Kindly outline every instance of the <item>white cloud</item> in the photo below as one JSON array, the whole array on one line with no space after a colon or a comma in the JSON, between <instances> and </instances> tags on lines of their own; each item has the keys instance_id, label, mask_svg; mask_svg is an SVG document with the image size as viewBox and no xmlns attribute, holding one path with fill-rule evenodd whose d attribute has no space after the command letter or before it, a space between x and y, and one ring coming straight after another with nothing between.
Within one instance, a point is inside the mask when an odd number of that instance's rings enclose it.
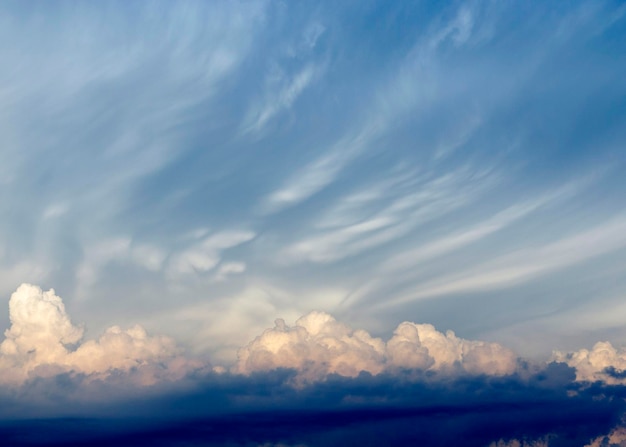
<instances>
[{"instance_id":1,"label":"white cloud","mask_svg":"<svg viewBox=\"0 0 626 447\"><path fill-rule=\"evenodd\" d=\"M194 328L189 334L184 335L197 353L209 353L216 363L231 364L236 358L237 350L265 328L268 323L275 319L278 313L294 319L304 312L292 299L292 295L280 289L264 283L247 286L243 291L213 299L209 302L205 300L195 304L183 306L175 310L158 316L155 325L164 324L171 325L172 319L177 322L177 327ZM315 302L315 298L303 293L302 301Z\"/></svg>"},{"instance_id":2,"label":"white cloud","mask_svg":"<svg viewBox=\"0 0 626 447\"><path fill-rule=\"evenodd\" d=\"M431 32L425 42L420 40L406 56L382 85L371 94L369 105L364 109L368 112L322 155L287 178L283 185L268 195L261 205L261 212L271 214L304 201L335 181L343 169L364 152L370 149L375 140L385 134L396 122L415 110L417 106L424 108L428 107L427 99L436 89L427 87L431 79L426 69L432 61L435 52L440 43L449 37L458 45L463 44L470 36L473 24L472 16L468 9L461 8L454 20Z\"/></svg>"},{"instance_id":3,"label":"white cloud","mask_svg":"<svg viewBox=\"0 0 626 447\"><path fill-rule=\"evenodd\" d=\"M498 180L494 176L467 168L463 168L432 177L401 175L399 180L392 182L382 182L379 188L370 188L360 193L352 194L342 199L322 220L324 227L333 222L336 227L319 230L314 230L314 234L293 243L284 250L284 254L291 260L304 260L322 263L331 262L353 255L383 244L407 234L418 226L469 204ZM353 219L358 215L368 216L358 220ZM342 221L351 223L341 226L337 226Z\"/></svg>"},{"instance_id":4,"label":"white cloud","mask_svg":"<svg viewBox=\"0 0 626 447\"><path fill-rule=\"evenodd\" d=\"M516 366L517 358L512 351L498 344L480 341L465 340L457 337L451 330L444 333L437 331L431 324L418 324L406 322L400 324L394 332L394 336L387 342L387 362L394 367L451 372L463 371L472 374L505 375L513 372Z\"/></svg>"},{"instance_id":5,"label":"white cloud","mask_svg":"<svg viewBox=\"0 0 626 447\"><path fill-rule=\"evenodd\" d=\"M419 264L451 252L482 239L512 224L544 206L570 195L589 182L585 181L575 184L568 184L554 191L548 192L536 198L508 207L489 218L467 229L449 234L441 238L428 243L394 255L382 264L383 271L393 271L406 268L413 268Z\"/></svg>"},{"instance_id":6,"label":"white cloud","mask_svg":"<svg viewBox=\"0 0 626 447\"><path fill-rule=\"evenodd\" d=\"M65 214L69 209L69 205L66 203L55 203L46 208L43 213L43 218L44 220L57 218Z\"/></svg>"},{"instance_id":7,"label":"white cloud","mask_svg":"<svg viewBox=\"0 0 626 447\"><path fill-rule=\"evenodd\" d=\"M375 374L382 372L385 352L384 342L380 339L371 337L367 332L360 330L354 331L327 314L320 312L312 312L298 319L294 327L288 327L282 319L276 320L275 328L267 330L248 345L239 351L235 372L245 374L257 371L264 371L279 368L295 368L304 380L314 380L322 378L329 374L334 373L355 378L362 370Z\"/></svg>"},{"instance_id":8,"label":"white cloud","mask_svg":"<svg viewBox=\"0 0 626 447\"><path fill-rule=\"evenodd\" d=\"M392 338L387 341L372 336L364 330L353 330L348 326L335 320L331 315L321 312L312 312L297 320L293 327L287 326L282 319L276 320L275 327L267 330L239 351L238 360L232 371L245 374L281 368L292 368L297 370L299 380L304 382L320 380L333 373L349 377L355 377L364 371L373 374L402 369L415 369L425 371L435 371L441 374L454 374L458 373L500 375L510 374L515 370L517 359L513 352L495 343L465 340L457 337L450 330L444 334L436 330L432 325L404 322L397 327Z\"/></svg>"},{"instance_id":9,"label":"white cloud","mask_svg":"<svg viewBox=\"0 0 626 447\"><path fill-rule=\"evenodd\" d=\"M161 268L166 257L166 254L160 249L152 245L144 244L142 245L137 245L132 247L131 252L131 257L135 263L142 266L148 270L155 271L159 271Z\"/></svg>"},{"instance_id":10,"label":"white cloud","mask_svg":"<svg viewBox=\"0 0 626 447\"><path fill-rule=\"evenodd\" d=\"M374 122L353 133L349 134L338 140L328 152L297 171L286 180L284 184L266 198L262 204L261 209L263 213L270 214L301 202L315 194L333 182L346 165L362 152L365 148L382 130L380 124Z\"/></svg>"},{"instance_id":11,"label":"white cloud","mask_svg":"<svg viewBox=\"0 0 626 447\"><path fill-rule=\"evenodd\" d=\"M216 280L220 280L220 281L225 279L229 276L235 274L239 274L245 272L246 268L246 264L242 262L227 262L220 265L216 274Z\"/></svg>"},{"instance_id":12,"label":"white cloud","mask_svg":"<svg viewBox=\"0 0 626 447\"><path fill-rule=\"evenodd\" d=\"M455 18L443 27L433 32L428 42L427 47L429 50L433 51L448 39L450 39L456 46L460 46L467 42L471 36L472 30L474 26L474 20L472 11L465 6L462 6L457 12Z\"/></svg>"},{"instance_id":13,"label":"white cloud","mask_svg":"<svg viewBox=\"0 0 626 447\"><path fill-rule=\"evenodd\" d=\"M609 342L604 341L596 343L591 350L583 349L569 353L554 351L552 358L555 361L564 363L576 369L576 379L580 381L602 381L609 384L626 384L626 348L617 349Z\"/></svg>"},{"instance_id":14,"label":"white cloud","mask_svg":"<svg viewBox=\"0 0 626 447\"><path fill-rule=\"evenodd\" d=\"M276 76L272 83L277 85L269 90L274 90L267 94L268 97L261 103L256 105L249 115L246 121L245 131L250 132L259 132L266 126L269 121L282 111L290 109L293 104L302 93L319 75L322 70L320 67L310 64L303 68L291 77L286 76L281 74Z\"/></svg>"},{"instance_id":15,"label":"white cloud","mask_svg":"<svg viewBox=\"0 0 626 447\"><path fill-rule=\"evenodd\" d=\"M234 230L230 231L223 231L210 235L202 240L197 242L190 247L172 256L168 263L168 274L172 277L197 273L204 273L214 269L221 260L221 252L227 249L240 245L253 239L257 235L253 232L249 231L243 231Z\"/></svg>"},{"instance_id":16,"label":"white cloud","mask_svg":"<svg viewBox=\"0 0 626 447\"><path fill-rule=\"evenodd\" d=\"M53 375L62 372L82 373L94 378L105 378L116 370L132 375L137 384L148 385L158 380L174 380L180 378L188 371L201 365L182 358L173 340L163 336L150 336L140 325L124 330L114 325L96 340L83 341L83 328L73 324L60 297L53 290L45 291L35 285L22 284L12 295L9 302L11 326L5 333L5 338L0 345L0 383L20 384L31 377Z\"/></svg>"},{"instance_id":17,"label":"white cloud","mask_svg":"<svg viewBox=\"0 0 626 447\"><path fill-rule=\"evenodd\" d=\"M465 293L503 288L524 282L556 270L565 268L614 251L626 246L626 216L617 216L607 222L585 231L563 238L547 245L520 250L458 273L449 275L423 283L409 293L382 303L380 307L405 303L420 299L456 293Z\"/></svg>"}]
</instances>

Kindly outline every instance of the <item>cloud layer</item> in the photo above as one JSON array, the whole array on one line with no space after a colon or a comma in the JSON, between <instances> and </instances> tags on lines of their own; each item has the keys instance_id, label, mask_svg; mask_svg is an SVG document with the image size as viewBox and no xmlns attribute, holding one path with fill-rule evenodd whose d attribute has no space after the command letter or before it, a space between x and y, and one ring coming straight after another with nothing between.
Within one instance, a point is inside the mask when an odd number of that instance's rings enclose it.
<instances>
[{"instance_id":1,"label":"cloud layer","mask_svg":"<svg viewBox=\"0 0 626 447\"><path fill-rule=\"evenodd\" d=\"M282 369L294 370L299 384L325 380L331 375L355 378L362 374L401 374L406 371L435 374L440 377L458 377L466 375L504 376L519 373L522 360L511 350L497 343L459 338L452 331L440 332L432 324L400 323L387 341L373 336L363 329L353 329L325 312L313 311L301 317L291 327L281 319L276 320L274 327L267 330L239 349L237 361L230 369L230 373L248 375ZM52 290L44 291L38 286L23 283L11 296L9 303L10 325L0 346L0 384L19 384L36 377L49 377L68 372L105 380L112 373L129 373L137 383L152 384L162 380L177 380L194 370L210 367L205 362L186 356L171 338L158 335L149 335L140 324L124 329L117 326L108 327L98 339L83 340L84 329L72 322L60 297ZM550 361L566 364L573 369L579 382L599 382L610 385L626 384L626 349L616 349L610 342L597 342L591 350L583 349L568 353L555 351Z\"/></svg>"}]
</instances>

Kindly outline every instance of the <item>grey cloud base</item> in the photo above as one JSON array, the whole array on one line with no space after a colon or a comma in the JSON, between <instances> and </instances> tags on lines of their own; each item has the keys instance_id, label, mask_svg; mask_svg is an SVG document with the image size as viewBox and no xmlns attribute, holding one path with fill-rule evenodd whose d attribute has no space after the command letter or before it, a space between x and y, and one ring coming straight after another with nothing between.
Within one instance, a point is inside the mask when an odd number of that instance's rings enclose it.
<instances>
[{"instance_id":1,"label":"grey cloud base","mask_svg":"<svg viewBox=\"0 0 626 447\"><path fill-rule=\"evenodd\" d=\"M291 386L295 371L281 370L247 376L211 373L194 378L187 388L171 389L156 395L148 393L125 398L110 405L77 405L64 396L82 385L74 378L58 378L29 384L40 389L55 390L57 405L64 405L75 412L62 418L52 417L6 421L7 407L18 408L14 399L3 399L4 420L0 425L0 439L5 445L104 446L164 446L177 445L200 446L241 446L280 445L290 446L389 445L465 446L514 445L520 439L527 443L518 445L584 446L610 435L620 423L624 410L625 387L599 384L584 386L575 383L573 370L563 364L551 364L542 370L522 376L459 378L443 382L434 380L425 373L418 381L414 375L364 374L352 379L331 374L325 381L299 388ZM99 388L92 383L91 387L94 392Z\"/></svg>"}]
</instances>

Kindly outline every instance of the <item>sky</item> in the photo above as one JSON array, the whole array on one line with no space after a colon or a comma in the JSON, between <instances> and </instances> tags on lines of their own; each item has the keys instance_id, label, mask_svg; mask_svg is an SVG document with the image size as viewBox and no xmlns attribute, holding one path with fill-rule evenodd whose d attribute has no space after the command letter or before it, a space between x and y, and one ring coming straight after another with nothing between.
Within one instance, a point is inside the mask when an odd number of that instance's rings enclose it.
<instances>
[{"instance_id":1,"label":"sky","mask_svg":"<svg viewBox=\"0 0 626 447\"><path fill-rule=\"evenodd\" d=\"M147 1L5 1L0 2L0 325L0 438L15 445L126 445L236 445L273 446L358 445L450 445L453 439L464 439L464 445L511 447L626 445L626 247L626 5L618 1L529 2L468 1Z\"/></svg>"}]
</instances>

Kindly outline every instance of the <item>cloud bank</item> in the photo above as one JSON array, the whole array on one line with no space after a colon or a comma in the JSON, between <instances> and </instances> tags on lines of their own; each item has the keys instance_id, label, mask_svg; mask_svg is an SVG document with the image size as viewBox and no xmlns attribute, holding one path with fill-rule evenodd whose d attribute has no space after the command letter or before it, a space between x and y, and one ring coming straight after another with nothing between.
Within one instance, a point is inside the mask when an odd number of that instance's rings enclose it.
<instances>
[{"instance_id":1,"label":"cloud bank","mask_svg":"<svg viewBox=\"0 0 626 447\"><path fill-rule=\"evenodd\" d=\"M356 379L361 373L401 375L408 371L427 373L432 377L456 377L481 375L495 377L517 374L524 361L511 350L497 343L459 338L453 331L440 332L432 324L400 323L388 340L373 336L363 329L354 329L325 312L313 311L301 317L291 327L278 318L273 326L239 349L237 360L231 368L217 367L217 370L248 376L282 369L293 370L299 385L326 380L333 375ZM11 296L9 303L10 325L0 346L0 384L18 385L37 377L51 377L64 373L82 374L94 379L104 380L113 373L124 373L132 376L137 383L149 385L162 381L176 381L192 371L210 367L206 361L190 358L170 337L148 334L140 324L126 329L112 325L97 339L85 340L83 327L72 322L61 299L53 289L46 291L35 285L23 284ZM610 342L597 342L591 350L583 349L568 353L555 351L550 360L571 367L578 382L599 382L609 385L626 385L626 349L616 349Z\"/></svg>"},{"instance_id":2,"label":"cloud bank","mask_svg":"<svg viewBox=\"0 0 626 447\"><path fill-rule=\"evenodd\" d=\"M321 380L331 373L349 377L357 377L362 371L375 375L387 370L391 372L406 369L452 374L453 373L483 374L499 376L515 372L517 358L512 351L498 344L459 338L451 330L444 333L437 331L433 325L403 322L396 328L392 337L386 342L361 329L355 330L335 320L331 315L321 312L312 312L297 320L293 327L287 326L283 320L276 320L275 327L266 331L240 350L234 372L248 374L259 371L267 371L279 368L294 368L303 380Z\"/></svg>"},{"instance_id":3,"label":"cloud bank","mask_svg":"<svg viewBox=\"0 0 626 447\"><path fill-rule=\"evenodd\" d=\"M24 283L10 296L9 309L11 323L0 346L0 440L8 445L134 445L168 446L183 439L189 445L340 445L385 440L391 445L449 445L459 438L468 446L521 447L584 445L593 447L623 445L626 388L623 371L624 353L607 342L598 343L590 350L554 354L550 364L535 364L520 358L501 344L458 338L451 330L443 333L430 324L400 323L387 341L359 329L354 329L321 311L309 312L290 326L280 319L239 351L238 361L230 368L210 368L207 362L191 358L168 337L147 334L140 325L125 329L113 325L97 339L84 340L84 328L74 323L54 290L43 291L40 287Z\"/></svg>"}]
</instances>

